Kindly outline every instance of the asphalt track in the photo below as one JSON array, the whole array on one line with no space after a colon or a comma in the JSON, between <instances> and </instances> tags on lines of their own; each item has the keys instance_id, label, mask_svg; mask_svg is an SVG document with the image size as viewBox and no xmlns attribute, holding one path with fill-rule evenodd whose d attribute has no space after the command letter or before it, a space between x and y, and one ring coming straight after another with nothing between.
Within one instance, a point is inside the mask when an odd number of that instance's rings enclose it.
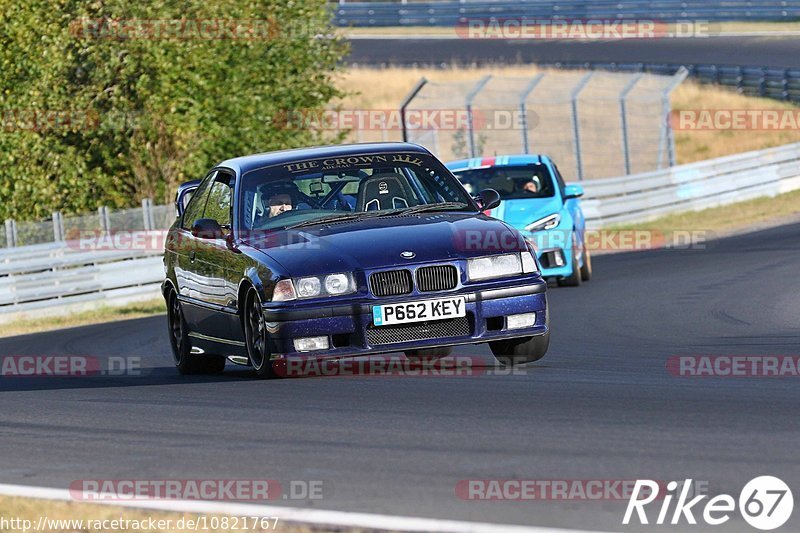
<instances>
[{"instance_id":1,"label":"asphalt track","mask_svg":"<svg viewBox=\"0 0 800 533\"><path fill-rule=\"evenodd\" d=\"M48 355L143 356L145 370L140 377L0 377L0 482L63 488L78 479L180 479L223 478L327 481L322 501L278 501L280 505L585 529L621 530L624 501L463 501L456 496L455 485L463 479L674 480L690 478L707 482L710 494L738 494L747 480L765 473L781 477L800 497L800 464L796 450L800 439L798 378L692 378L672 376L664 367L670 355L797 355L800 351L800 223L712 242L705 249L649 251L602 256L595 259L595 280L579 288L554 288L549 293L554 333L548 356L517 375L480 375L472 377L347 377L256 381L246 369L231 368L218 377L179 377L171 367L163 316L0 340L0 355ZM753 531L738 516L721 530ZM474 347L458 353L484 356L490 362L486 347ZM785 529L798 531L798 511Z\"/></svg>"},{"instance_id":2,"label":"asphalt track","mask_svg":"<svg viewBox=\"0 0 800 533\"><path fill-rule=\"evenodd\" d=\"M406 38L359 38L350 40L351 51L345 62L363 65L421 65L440 66L457 65L526 64L540 62L596 62L735 65L792 68L800 68L800 37L729 36L705 38L616 40L596 41L562 40L510 40Z\"/></svg>"}]
</instances>

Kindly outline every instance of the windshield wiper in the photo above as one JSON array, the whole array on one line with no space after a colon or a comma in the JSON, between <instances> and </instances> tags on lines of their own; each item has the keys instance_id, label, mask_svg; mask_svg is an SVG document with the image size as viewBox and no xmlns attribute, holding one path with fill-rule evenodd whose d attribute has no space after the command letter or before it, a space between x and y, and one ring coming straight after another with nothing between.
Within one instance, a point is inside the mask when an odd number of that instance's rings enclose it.
<instances>
[{"instance_id":1,"label":"windshield wiper","mask_svg":"<svg viewBox=\"0 0 800 533\"><path fill-rule=\"evenodd\" d=\"M440 202L442 203L426 204L422 204L404 209L397 212L394 214L403 215L412 214L427 211L442 211L458 209L462 209L469 206L468 204L461 202Z\"/></svg>"},{"instance_id":2,"label":"windshield wiper","mask_svg":"<svg viewBox=\"0 0 800 533\"><path fill-rule=\"evenodd\" d=\"M310 226L336 222L340 222L359 219L370 214L370 212L360 212L356 213L350 213L338 215L333 215L307 220L286 226L284 229L293 229Z\"/></svg>"}]
</instances>

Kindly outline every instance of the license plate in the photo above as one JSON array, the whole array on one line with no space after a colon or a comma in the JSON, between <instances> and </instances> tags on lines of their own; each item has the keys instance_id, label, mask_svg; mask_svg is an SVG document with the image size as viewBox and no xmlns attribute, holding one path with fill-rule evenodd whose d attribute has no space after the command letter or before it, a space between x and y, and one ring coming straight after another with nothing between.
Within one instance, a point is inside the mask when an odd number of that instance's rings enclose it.
<instances>
[{"instance_id":1,"label":"license plate","mask_svg":"<svg viewBox=\"0 0 800 533\"><path fill-rule=\"evenodd\" d=\"M453 297L440 299L419 301L404 303L372 306L374 326L379 326L426 321L462 317L466 314L465 297Z\"/></svg>"}]
</instances>

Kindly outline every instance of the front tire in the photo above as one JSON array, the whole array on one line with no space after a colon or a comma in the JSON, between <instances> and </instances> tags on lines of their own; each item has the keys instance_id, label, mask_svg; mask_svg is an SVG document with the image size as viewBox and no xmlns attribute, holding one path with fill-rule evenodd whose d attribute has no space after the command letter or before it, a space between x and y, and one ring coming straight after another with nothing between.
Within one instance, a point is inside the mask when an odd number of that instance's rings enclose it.
<instances>
[{"instance_id":1,"label":"front tire","mask_svg":"<svg viewBox=\"0 0 800 533\"><path fill-rule=\"evenodd\" d=\"M510 366L534 362L540 360L546 353L548 349L550 339L549 312L545 322L548 331L542 335L535 336L518 339L512 339L489 342L490 348L497 361L504 366Z\"/></svg>"},{"instance_id":2,"label":"front tire","mask_svg":"<svg viewBox=\"0 0 800 533\"><path fill-rule=\"evenodd\" d=\"M586 246L585 239L584 239L582 256L583 264L580 270L582 281L586 282L591 280L593 271L592 270L591 255L589 251Z\"/></svg>"},{"instance_id":3,"label":"front tire","mask_svg":"<svg viewBox=\"0 0 800 533\"><path fill-rule=\"evenodd\" d=\"M192 348L189 336L189 330L183 313L181 304L174 291L170 291L167 296L169 333L174 362L177 370L181 375L200 374L220 374L224 369L226 361L225 356L209 355L196 355L191 352Z\"/></svg>"},{"instance_id":4,"label":"front tire","mask_svg":"<svg viewBox=\"0 0 800 533\"><path fill-rule=\"evenodd\" d=\"M247 295L243 318L245 334L245 339L248 356L250 363L258 377L263 379L274 378L276 375L270 359L269 341L259 295L255 289L251 289Z\"/></svg>"},{"instance_id":5,"label":"front tire","mask_svg":"<svg viewBox=\"0 0 800 533\"><path fill-rule=\"evenodd\" d=\"M576 235L573 232L572 261L572 272L568 277L559 278L556 283L560 286L576 287L581 285L582 278L579 266L579 258L578 249L575 242Z\"/></svg>"}]
</instances>

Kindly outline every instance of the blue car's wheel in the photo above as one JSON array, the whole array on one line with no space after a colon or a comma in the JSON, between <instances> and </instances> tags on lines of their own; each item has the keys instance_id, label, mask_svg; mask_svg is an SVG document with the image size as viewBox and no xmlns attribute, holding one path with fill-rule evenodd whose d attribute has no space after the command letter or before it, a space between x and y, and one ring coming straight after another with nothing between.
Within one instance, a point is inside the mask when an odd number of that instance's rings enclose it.
<instances>
[{"instance_id":1,"label":"blue car's wheel","mask_svg":"<svg viewBox=\"0 0 800 533\"><path fill-rule=\"evenodd\" d=\"M580 286L582 279L581 271L579 267L580 255L576 242L576 236L573 232L572 259L572 271L570 275L557 280L558 285L575 287Z\"/></svg>"},{"instance_id":2,"label":"blue car's wheel","mask_svg":"<svg viewBox=\"0 0 800 533\"><path fill-rule=\"evenodd\" d=\"M583 263L580 270L582 281L587 281L591 280L592 276L592 270L591 255L584 241L583 250Z\"/></svg>"}]
</instances>

